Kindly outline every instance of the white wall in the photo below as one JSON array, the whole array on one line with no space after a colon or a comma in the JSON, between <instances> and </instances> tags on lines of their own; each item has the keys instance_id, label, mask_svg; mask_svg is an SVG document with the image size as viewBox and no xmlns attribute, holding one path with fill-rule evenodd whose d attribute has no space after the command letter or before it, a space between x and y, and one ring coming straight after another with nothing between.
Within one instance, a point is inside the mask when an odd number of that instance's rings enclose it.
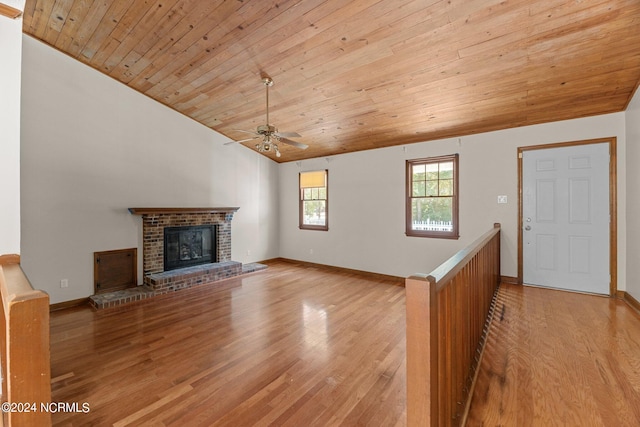
<instances>
[{"instance_id":1,"label":"white wall","mask_svg":"<svg viewBox=\"0 0 640 427\"><path fill-rule=\"evenodd\" d=\"M52 303L83 298L93 294L93 252L136 247L139 253L139 281L142 277L141 218L130 214L128 207L205 206L240 206L232 223L232 259L242 263L278 257L278 164L240 145L223 146L228 140L211 130L28 36L24 36L22 88L22 265L33 286L50 293ZM60 289L60 279L69 279L69 288Z\"/></svg>"},{"instance_id":2,"label":"white wall","mask_svg":"<svg viewBox=\"0 0 640 427\"><path fill-rule=\"evenodd\" d=\"M0 197L0 254L20 254L20 102L22 39L22 18L12 19L0 15L0 157L1 161L0 170L0 183L2 183L2 197ZM4 3L17 9L24 10L24 0L17 1L3 0Z\"/></svg>"},{"instance_id":3,"label":"white wall","mask_svg":"<svg viewBox=\"0 0 640 427\"><path fill-rule=\"evenodd\" d=\"M618 230L618 288L624 290L625 283L625 139L624 112L594 117L512 129L463 137L360 152L284 164L280 166L281 257L405 277L414 273L428 273L443 261L490 229L495 221L502 224L502 275L517 277L518 194L517 177L517 147L616 136L618 140ZM460 240L433 239L405 236L405 160L447 154L460 153ZM329 232L298 229L298 171L329 169ZM508 195L508 204L497 205L497 195Z\"/></svg>"},{"instance_id":4,"label":"white wall","mask_svg":"<svg viewBox=\"0 0 640 427\"><path fill-rule=\"evenodd\" d=\"M628 219L627 230L627 244L626 251L628 263L627 275L628 279L626 291L640 302L640 193L637 189L640 189L640 158L640 90L636 92L625 113L627 152L626 160L627 164L627 172L626 179L628 188L633 190L628 192L627 203L627 215Z\"/></svg>"}]
</instances>

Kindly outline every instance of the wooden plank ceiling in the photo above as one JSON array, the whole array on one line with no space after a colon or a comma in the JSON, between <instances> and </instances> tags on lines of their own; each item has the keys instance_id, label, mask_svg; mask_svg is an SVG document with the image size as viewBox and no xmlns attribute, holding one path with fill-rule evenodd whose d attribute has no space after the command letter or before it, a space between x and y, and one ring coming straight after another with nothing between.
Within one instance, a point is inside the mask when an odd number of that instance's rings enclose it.
<instances>
[{"instance_id":1,"label":"wooden plank ceiling","mask_svg":"<svg viewBox=\"0 0 640 427\"><path fill-rule=\"evenodd\" d=\"M265 123L265 87L260 79L265 74L276 81L270 92L270 123L282 131L302 134L294 140L310 145L307 151L281 144L282 157L276 161L290 161L581 117L623 111L640 81L640 0L367 0L351 1L307 0L237 0L215 1L189 0L26 0L24 17L24 32L148 96L237 141L248 135L234 129L254 130Z\"/></svg>"}]
</instances>

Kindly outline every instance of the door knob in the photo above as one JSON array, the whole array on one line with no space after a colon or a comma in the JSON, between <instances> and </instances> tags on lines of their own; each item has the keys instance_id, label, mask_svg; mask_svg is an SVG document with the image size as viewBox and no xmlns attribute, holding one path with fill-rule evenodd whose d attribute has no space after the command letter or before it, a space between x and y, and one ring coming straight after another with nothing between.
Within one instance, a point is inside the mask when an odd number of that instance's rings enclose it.
<instances>
[{"instance_id":1,"label":"door knob","mask_svg":"<svg viewBox=\"0 0 640 427\"><path fill-rule=\"evenodd\" d=\"M528 231L532 230L531 229L531 226L527 225L526 227L525 225L525 230Z\"/></svg>"}]
</instances>

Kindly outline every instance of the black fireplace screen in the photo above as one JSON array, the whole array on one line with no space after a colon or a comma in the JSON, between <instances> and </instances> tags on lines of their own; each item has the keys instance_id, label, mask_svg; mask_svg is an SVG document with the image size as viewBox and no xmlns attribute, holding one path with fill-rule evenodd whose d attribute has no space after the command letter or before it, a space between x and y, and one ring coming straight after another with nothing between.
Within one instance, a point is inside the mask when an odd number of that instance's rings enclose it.
<instances>
[{"instance_id":1,"label":"black fireplace screen","mask_svg":"<svg viewBox=\"0 0 640 427\"><path fill-rule=\"evenodd\" d=\"M164 229L164 270L167 271L202 264L216 262L216 225L205 225L202 226L168 227Z\"/></svg>"}]
</instances>

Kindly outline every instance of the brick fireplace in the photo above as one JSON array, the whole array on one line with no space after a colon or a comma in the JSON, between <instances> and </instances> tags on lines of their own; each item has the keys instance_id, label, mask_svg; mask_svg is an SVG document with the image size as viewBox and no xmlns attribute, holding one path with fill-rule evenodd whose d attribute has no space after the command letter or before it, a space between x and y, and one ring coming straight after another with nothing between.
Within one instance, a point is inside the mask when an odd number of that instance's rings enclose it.
<instances>
[{"instance_id":1,"label":"brick fireplace","mask_svg":"<svg viewBox=\"0 0 640 427\"><path fill-rule=\"evenodd\" d=\"M263 270L268 266L256 262L245 264L231 260L231 222L235 213L239 208L235 207L224 208L129 208L130 214L142 216L144 285L113 292L93 295L89 297L90 303L97 309L109 308L145 300L157 296L203 284L208 284L231 277ZM164 267L165 228L184 227L189 228L202 226L212 226L215 231L215 245L202 245L212 248L211 253L216 252L211 262L170 270Z\"/></svg>"},{"instance_id":2,"label":"brick fireplace","mask_svg":"<svg viewBox=\"0 0 640 427\"><path fill-rule=\"evenodd\" d=\"M231 261L231 223L234 213L240 208L234 207L224 207L220 208L129 208L130 213L142 216L143 226L143 269L144 283L154 289L155 293L164 293L237 275L242 273L242 263ZM205 225L215 225L216 237L214 262L202 265L175 270L167 271L164 265L164 254L165 246L164 242L165 228L202 226Z\"/></svg>"}]
</instances>

